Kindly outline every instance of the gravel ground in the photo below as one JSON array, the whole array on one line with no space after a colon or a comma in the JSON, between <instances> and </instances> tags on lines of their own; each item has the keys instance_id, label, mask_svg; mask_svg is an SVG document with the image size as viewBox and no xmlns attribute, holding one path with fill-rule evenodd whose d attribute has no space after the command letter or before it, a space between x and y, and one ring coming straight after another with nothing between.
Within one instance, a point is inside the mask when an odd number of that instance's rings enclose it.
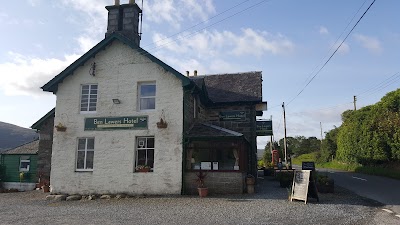
<instances>
[{"instance_id":1,"label":"gravel ground","mask_svg":"<svg viewBox=\"0 0 400 225\"><path fill-rule=\"evenodd\" d=\"M260 179L256 189L257 194L251 195L246 194L240 195L211 196L203 199L195 196L180 196L133 198L104 200L88 200L53 202L44 200L46 195L40 191L35 191L16 193L0 193L0 224L336 224L379 224L374 218L377 213L381 211L382 204L360 197L342 188L335 187L336 194L320 194L320 203L311 198L306 206L302 201L289 202L286 188L279 188L279 183L267 178Z\"/></svg>"}]
</instances>

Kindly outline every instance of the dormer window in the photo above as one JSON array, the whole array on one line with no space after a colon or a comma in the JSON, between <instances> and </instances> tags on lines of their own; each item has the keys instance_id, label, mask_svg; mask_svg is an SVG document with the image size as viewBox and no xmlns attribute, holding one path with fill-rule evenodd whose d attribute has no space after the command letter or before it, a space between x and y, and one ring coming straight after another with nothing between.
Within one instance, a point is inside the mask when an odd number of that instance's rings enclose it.
<instances>
[{"instance_id":1,"label":"dormer window","mask_svg":"<svg viewBox=\"0 0 400 225\"><path fill-rule=\"evenodd\" d=\"M139 83L138 88L138 93L139 111L144 111L153 110L155 109L156 91L156 84L157 83L153 82L146 83L148 82L144 83Z\"/></svg>"}]
</instances>

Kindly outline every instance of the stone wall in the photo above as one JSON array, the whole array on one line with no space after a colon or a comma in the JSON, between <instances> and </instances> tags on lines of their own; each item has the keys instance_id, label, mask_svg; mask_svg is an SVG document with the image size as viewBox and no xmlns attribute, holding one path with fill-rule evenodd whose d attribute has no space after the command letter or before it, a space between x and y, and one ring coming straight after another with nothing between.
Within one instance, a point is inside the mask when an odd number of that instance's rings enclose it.
<instances>
[{"instance_id":1,"label":"stone wall","mask_svg":"<svg viewBox=\"0 0 400 225\"><path fill-rule=\"evenodd\" d=\"M55 193L80 194L99 193L125 193L134 195L147 194L180 194L182 187L182 165L183 93L182 82L172 74L146 57L118 41L114 41L111 45L78 68L59 85L57 95L55 124L62 123L67 127L65 132L55 131L54 135L51 176L51 191ZM84 122L86 117L120 117L123 116L148 116L148 129L95 131L84 131ZM154 171L146 173L135 172L136 138L143 136L155 136ZM77 141L79 137L95 137L94 162L94 171L76 172L76 157ZM156 82L156 110L138 111L138 86L139 82ZM97 113L80 113L80 90L82 84L98 84L98 92ZM160 121L163 110L168 127L163 129L157 128L156 123ZM96 76L89 75L90 65L96 61ZM118 98L122 104L113 104L113 98Z\"/></svg>"},{"instance_id":2,"label":"stone wall","mask_svg":"<svg viewBox=\"0 0 400 225\"><path fill-rule=\"evenodd\" d=\"M245 173L239 172L208 172L205 179L205 185L209 190L209 195L218 194L242 194L245 189ZM185 193L192 195L197 194L197 185L196 181L198 172L185 172Z\"/></svg>"},{"instance_id":3,"label":"stone wall","mask_svg":"<svg viewBox=\"0 0 400 225\"><path fill-rule=\"evenodd\" d=\"M38 156L37 167L38 177L42 179L41 181L45 180L49 181L50 179L51 166L52 146L53 142L54 122L54 118L55 117L51 116L44 122L39 132L40 136L39 145Z\"/></svg>"}]
</instances>

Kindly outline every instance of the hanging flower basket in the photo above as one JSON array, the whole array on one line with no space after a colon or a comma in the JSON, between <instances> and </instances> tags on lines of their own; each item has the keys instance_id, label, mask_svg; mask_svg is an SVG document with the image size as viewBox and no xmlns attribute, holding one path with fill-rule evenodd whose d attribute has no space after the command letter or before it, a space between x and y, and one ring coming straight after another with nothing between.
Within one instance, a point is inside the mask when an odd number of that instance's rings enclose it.
<instances>
[{"instance_id":1,"label":"hanging flower basket","mask_svg":"<svg viewBox=\"0 0 400 225\"><path fill-rule=\"evenodd\" d=\"M61 132L65 132L67 128L62 124L60 122L59 124L55 126L56 130Z\"/></svg>"},{"instance_id":2,"label":"hanging flower basket","mask_svg":"<svg viewBox=\"0 0 400 225\"><path fill-rule=\"evenodd\" d=\"M168 124L168 123L161 118L159 123L158 121L157 123L157 127L160 128L167 128Z\"/></svg>"}]
</instances>

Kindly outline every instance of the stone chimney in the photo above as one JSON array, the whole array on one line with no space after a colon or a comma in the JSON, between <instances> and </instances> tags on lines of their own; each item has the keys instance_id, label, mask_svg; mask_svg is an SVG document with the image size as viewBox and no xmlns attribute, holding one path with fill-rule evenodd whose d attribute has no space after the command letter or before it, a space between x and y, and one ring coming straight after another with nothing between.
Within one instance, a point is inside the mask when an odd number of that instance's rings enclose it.
<instances>
[{"instance_id":1,"label":"stone chimney","mask_svg":"<svg viewBox=\"0 0 400 225\"><path fill-rule=\"evenodd\" d=\"M135 2L134 0L129 0L129 4L120 4L120 0L115 0L115 5L109 6L105 6L108 11L108 20L106 37L114 32L119 33L130 39L139 46L141 38L139 34L139 16L142 11Z\"/></svg>"}]
</instances>

